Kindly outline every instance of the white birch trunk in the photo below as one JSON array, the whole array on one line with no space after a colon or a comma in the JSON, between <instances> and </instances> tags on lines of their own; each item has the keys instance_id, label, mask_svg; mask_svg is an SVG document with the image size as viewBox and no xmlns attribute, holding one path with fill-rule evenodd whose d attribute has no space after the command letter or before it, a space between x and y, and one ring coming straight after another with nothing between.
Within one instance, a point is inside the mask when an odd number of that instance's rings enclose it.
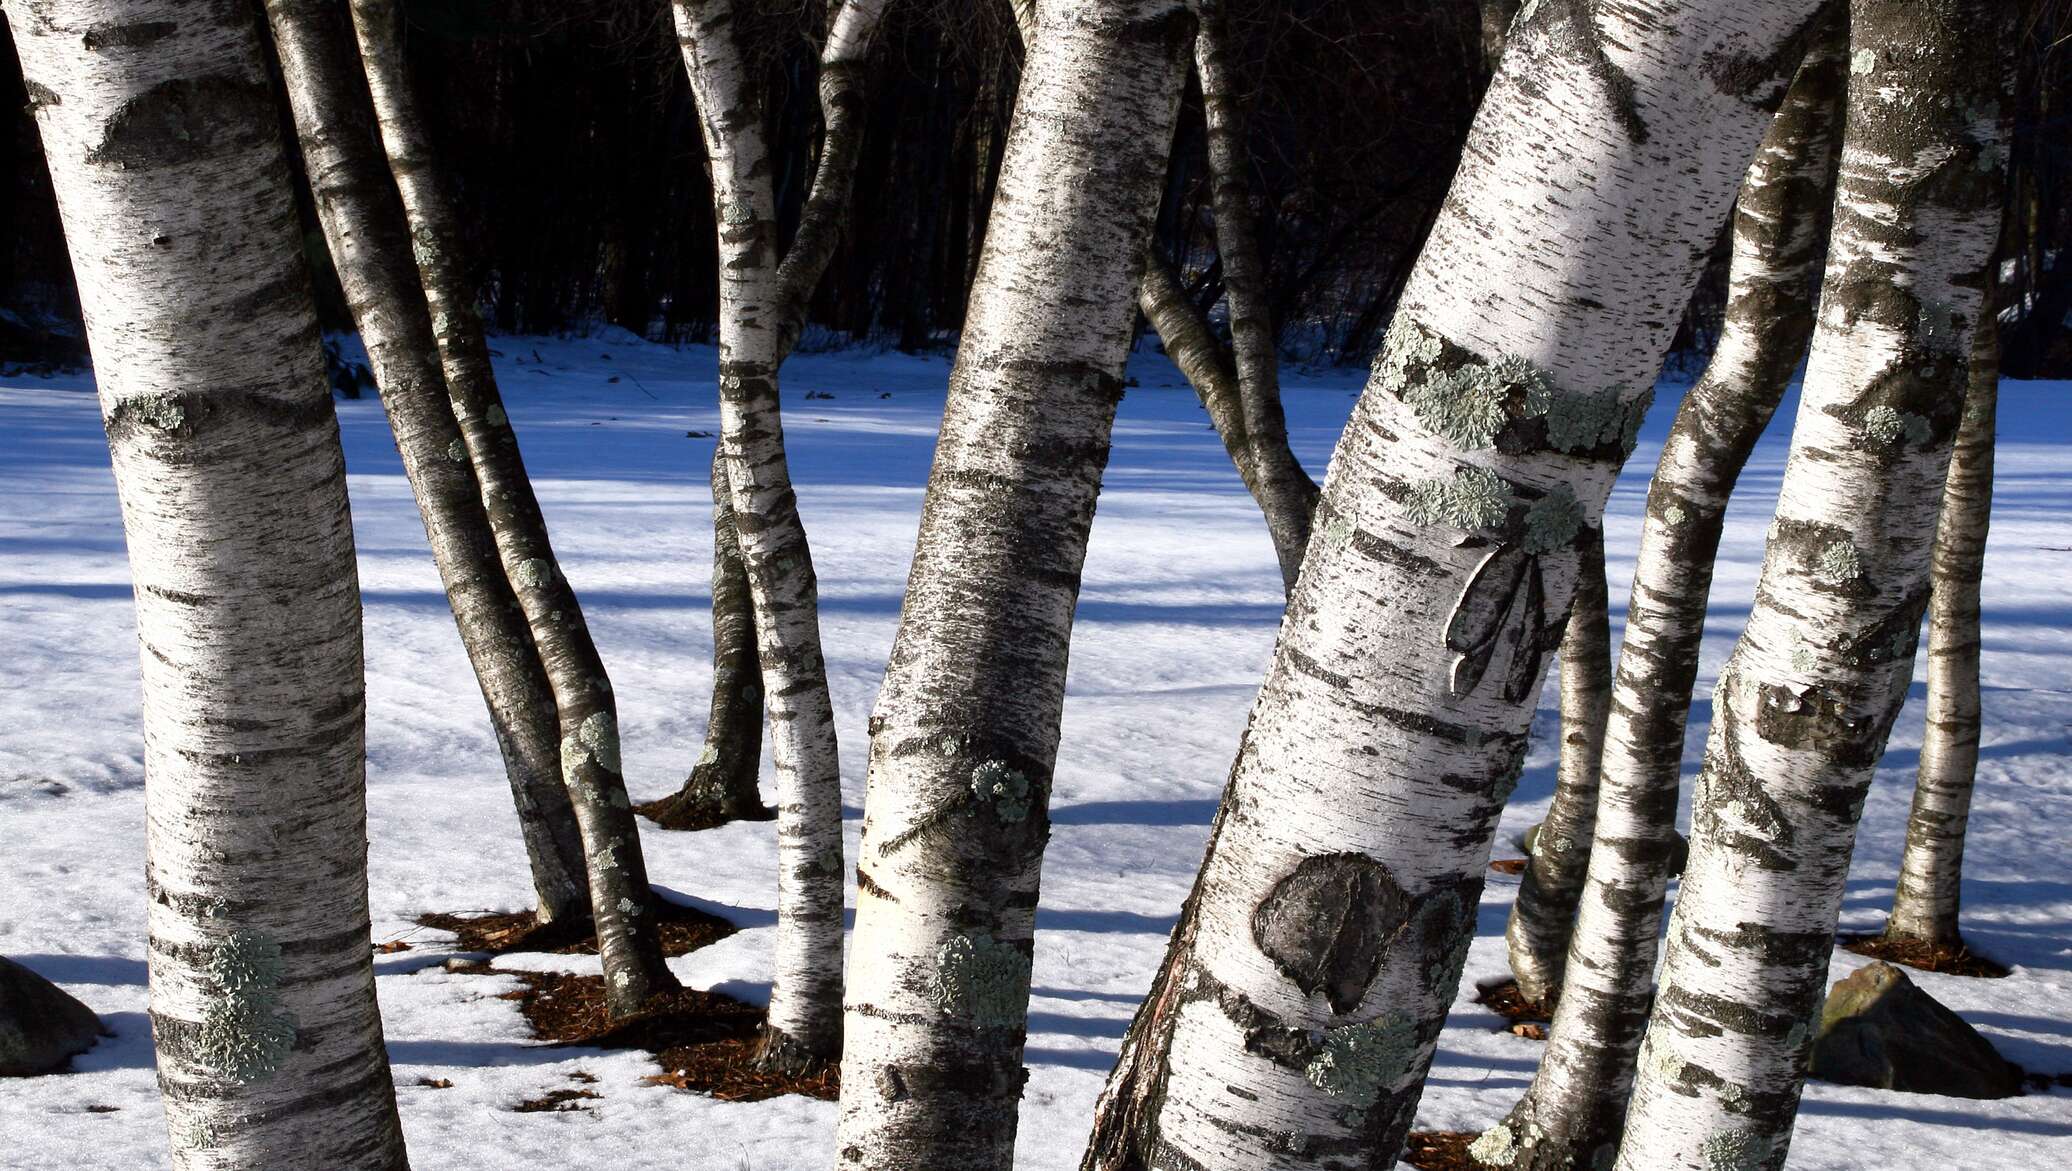
<instances>
[{"instance_id":1,"label":"white birch trunk","mask_svg":"<svg viewBox=\"0 0 2072 1171\"><path fill-rule=\"evenodd\" d=\"M1624 1171L1782 1168L1827 981L1832 943L1862 801L1908 688L1928 586L1930 551L1998 227L2003 150L1998 116L2002 26L1993 0L1856 0L1851 4L1850 77L1835 213L1816 334L1779 501L1751 614L1717 687L1705 764L1693 800L1693 839L1616 1166Z\"/></svg>"},{"instance_id":2,"label":"white birch trunk","mask_svg":"<svg viewBox=\"0 0 2072 1171\"><path fill-rule=\"evenodd\" d=\"M796 240L781 262L762 88L738 39L736 0L675 0L675 21L707 151L719 230L721 455L753 612L777 778L779 857L779 913L773 989L759 1058L766 1066L802 1073L837 1059L842 1049L842 857L840 765L817 616L817 584L788 469L778 397L778 370L802 326L805 304L833 250L860 137L860 73L884 7L883 0L846 0L834 14L822 58L821 90L827 131L821 161Z\"/></svg>"},{"instance_id":3,"label":"white birch trunk","mask_svg":"<svg viewBox=\"0 0 2072 1171\"><path fill-rule=\"evenodd\" d=\"M1595 5L1543 0L1521 13L1450 196L1408 285L1380 361L1335 454L1301 577L1212 834L1208 856L1156 984L1128 1037L1101 1106L1085 1167L1375 1168L1394 1164L1466 956L1495 825L1521 766L1532 706L1575 582L1578 536L1595 521L1631 442L1674 326L1802 45L1816 4L1809 0Z\"/></svg>"},{"instance_id":4,"label":"white birch trunk","mask_svg":"<svg viewBox=\"0 0 2072 1171\"><path fill-rule=\"evenodd\" d=\"M1979 752L1982 713L1979 674L1980 641L1980 586L1990 518L1999 369L1996 318L1989 312L1981 315L1962 424L1954 449L1932 557L1928 645L1926 726L1894 904L1884 932L1886 939L1915 941L1943 948L1962 947L1959 918L1964 842Z\"/></svg>"},{"instance_id":5,"label":"white birch trunk","mask_svg":"<svg viewBox=\"0 0 2072 1171\"><path fill-rule=\"evenodd\" d=\"M1010 1166L1022 1083L1033 928L1073 609L1131 335L1146 240L1165 176L1192 23L1179 0L1060 0L1040 5L943 422L899 630L875 713L854 942L849 970L838 1148L842 1168L960 1171Z\"/></svg>"},{"instance_id":6,"label":"white birch trunk","mask_svg":"<svg viewBox=\"0 0 2072 1171\"><path fill-rule=\"evenodd\" d=\"M1598 1166L1613 1156L1651 1003L1662 907L1677 841L1675 827L1685 736L1717 549L1732 488L1803 356L1812 333L1846 76L1845 22L1836 8L1812 47L1741 188L1735 215L1726 321L1713 358L1680 405L1651 484L1605 738L1593 846L1564 971L1564 989L1533 1084L1506 1120L1480 1138L1471 1151L1487 1165L1515 1171L1559 1171Z\"/></svg>"},{"instance_id":7,"label":"white birch trunk","mask_svg":"<svg viewBox=\"0 0 2072 1171\"><path fill-rule=\"evenodd\" d=\"M407 1166L375 999L366 890L363 691L358 588L343 463L255 11L171 0L11 0L6 10L48 160L90 337L135 584L143 685L151 1018L174 1166L181 1170Z\"/></svg>"}]
</instances>

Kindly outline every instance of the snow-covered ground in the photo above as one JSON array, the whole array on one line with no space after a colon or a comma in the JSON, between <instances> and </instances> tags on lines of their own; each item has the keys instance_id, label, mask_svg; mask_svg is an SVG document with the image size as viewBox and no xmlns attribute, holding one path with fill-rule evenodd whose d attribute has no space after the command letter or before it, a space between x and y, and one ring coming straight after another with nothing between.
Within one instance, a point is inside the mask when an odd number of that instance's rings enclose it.
<instances>
[{"instance_id":1,"label":"snow-covered ground","mask_svg":"<svg viewBox=\"0 0 2072 1171\"><path fill-rule=\"evenodd\" d=\"M1092 1103L1186 889L1279 616L1278 578L1261 522L1189 391L1162 357L1142 355L1122 409L1079 606L1036 953L1019 1164L1031 1171L1076 1167ZM419 1167L563 1168L573 1160L628 1168L813 1169L830 1164L834 1106L796 1098L733 1105L643 1083L643 1057L533 1045L501 978L445 974L443 935L412 927L417 912L525 906L526 870L496 752L377 402L341 403L366 607L374 934L414 945L375 960L405 1126ZM8 380L0 405L0 951L70 988L116 1031L65 1076L0 1083L0 1168L146 1168L168 1163L145 1011L142 751L130 589L116 502L89 379ZM711 349L672 350L616 335L572 340L499 339L499 372L567 573L580 591L616 684L634 799L671 791L698 751L708 696L709 459L716 422ZM2072 486L2072 386L2008 383L1986 603L1986 734L1965 893L1971 940L2017 971L2003 982L1915 976L2029 1070L2072 1073ZM942 358L804 354L786 367L786 431L821 580L825 640L843 744L850 840L860 819L866 720L892 638L949 366ZM1794 1169L2031 1168L2072 1157L2072 1094L2062 1090L1992 1104L1813 1085L1789 1163ZM688 983L766 997L774 900L773 829L754 823L695 835L645 829L651 875L746 929L675 964ZM1492 875L1469 971L1421 1108L1420 1128L1477 1129L1497 1119L1527 1085L1540 1045L1509 1035L1467 997L1505 970L1500 933L1516 881ZM1920 737L1919 683L1868 804L1843 928L1878 927L1894 876ZM1783 425L1756 456L1723 546L1701 698L1746 612L1784 456ZM1319 473L1362 377L1350 371L1289 378L1288 407L1298 452ZM1609 513L1616 618L1643 494L1675 395L1665 392ZM1537 719L1540 738L1498 848L1541 815L1553 781L1552 688ZM510 1112L582 1069L603 1097L576 1114ZM592 960L538 956L503 961L576 967ZM1865 961L1839 954L1836 978Z\"/></svg>"}]
</instances>

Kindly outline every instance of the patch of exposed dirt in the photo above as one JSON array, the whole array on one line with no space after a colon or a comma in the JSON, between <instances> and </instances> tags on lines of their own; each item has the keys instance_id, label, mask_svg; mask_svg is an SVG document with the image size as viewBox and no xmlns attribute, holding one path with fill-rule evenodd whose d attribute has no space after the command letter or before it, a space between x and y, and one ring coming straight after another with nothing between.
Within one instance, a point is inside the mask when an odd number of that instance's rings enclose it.
<instances>
[{"instance_id":1,"label":"patch of exposed dirt","mask_svg":"<svg viewBox=\"0 0 2072 1171\"><path fill-rule=\"evenodd\" d=\"M1496 983L1479 985L1474 1001L1496 1013L1507 1022L1502 1030L1532 1040L1546 1040L1546 1028L1551 1022L1555 1005L1551 1000L1546 1002L1528 1001L1523 997L1515 980L1506 980Z\"/></svg>"},{"instance_id":2,"label":"patch of exposed dirt","mask_svg":"<svg viewBox=\"0 0 2072 1171\"><path fill-rule=\"evenodd\" d=\"M1515 876L1522 875L1528 866L1528 859L1522 858L1500 858L1491 860L1489 867L1494 872L1506 875Z\"/></svg>"},{"instance_id":3,"label":"patch of exposed dirt","mask_svg":"<svg viewBox=\"0 0 2072 1171\"><path fill-rule=\"evenodd\" d=\"M663 829L679 831L698 831L715 828L736 822L758 822L775 820L777 813L774 807L757 805L751 808L720 809L707 802L697 801L680 792L634 806L634 813L647 818Z\"/></svg>"},{"instance_id":4,"label":"patch of exposed dirt","mask_svg":"<svg viewBox=\"0 0 2072 1171\"><path fill-rule=\"evenodd\" d=\"M418 916L415 921L422 926L453 932L458 938L458 950L496 954L515 952L545 952L557 954L597 954L596 936L589 924L537 926L534 911L515 912L429 913ZM665 957L682 956L732 934L738 929L725 920L696 909L665 901L658 896L651 902Z\"/></svg>"},{"instance_id":5,"label":"patch of exposed dirt","mask_svg":"<svg viewBox=\"0 0 2072 1171\"><path fill-rule=\"evenodd\" d=\"M1468 1148L1479 1136L1471 1133L1453 1132L1413 1132L1408 1137L1402 1161L1405 1165L1424 1171L1482 1171L1483 1166L1468 1154Z\"/></svg>"},{"instance_id":6,"label":"patch of exposed dirt","mask_svg":"<svg viewBox=\"0 0 2072 1171\"><path fill-rule=\"evenodd\" d=\"M1914 940L1891 939L1881 935L1842 936L1837 942L1840 947L1852 953L1931 972L1969 977L1998 979L2010 975L2010 969L1973 951L1964 944L1936 945Z\"/></svg>"},{"instance_id":7,"label":"patch of exposed dirt","mask_svg":"<svg viewBox=\"0 0 2072 1171\"><path fill-rule=\"evenodd\" d=\"M577 1112L586 1109L582 1104L585 1100L601 1100L602 1095L588 1089L556 1089L536 1098L526 1100L512 1108L515 1112Z\"/></svg>"}]
</instances>

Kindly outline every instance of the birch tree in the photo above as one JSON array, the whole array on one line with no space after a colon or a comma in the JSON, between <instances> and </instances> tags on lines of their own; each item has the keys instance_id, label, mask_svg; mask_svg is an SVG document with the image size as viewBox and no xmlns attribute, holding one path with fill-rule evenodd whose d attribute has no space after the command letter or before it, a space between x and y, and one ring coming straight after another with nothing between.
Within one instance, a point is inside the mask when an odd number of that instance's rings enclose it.
<instances>
[{"instance_id":1,"label":"birch tree","mask_svg":"<svg viewBox=\"0 0 2072 1171\"><path fill-rule=\"evenodd\" d=\"M1523 999L1544 1004L1552 1001L1559 989L1594 836L1606 728L1612 700L1609 614L1602 531L1591 527L1581 534L1578 552L1579 579L1559 648L1560 742L1556 788L1546 815L1536 828L1530 855L1506 929L1507 953Z\"/></svg>"},{"instance_id":2,"label":"birch tree","mask_svg":"<svg viewBox=\"0 0 2072 1171\"><path fill-rule=\"evenodd\" d=\"M1921 943L1946 951L1963 949L1959 918L1964 840L1978 760L1982 712L1979 679L1980 584L1990 518L1999 371L1996 317L1989 310L1980 314L1961 427L1956 438L1931 557L1926 724L1894 904L1883 934L1888 941Z\"/></svg>"},{"instance_id":3,"label":"birch tree","mask_svg":"<svg viewBox=\"0 0 2072 1171\"><path fill-rule=\"evenodd\" d=\"M161 0L16 0L5 7L49 165L90 339L133 575L143 688L150 1012L174 1167L186 1170L295 1166L403 1169L407 1164L374 993L367 898L361 619L344 469L282 144L254 16L242 7Z\"/></svg>"},{"instance_id":4,"label":"birch tree","mask_svg":"<svg viewBox=\"0 0 2072 1171\"><path fill-rule=\"evenodd\" d=\"M832 16L821 60L821 94L826 133L819 164L792 247L779 258L776 204L765 127L765 95L741 42L736 0L675 0L675 21L707 151L719 227L721 457L754 619L763 695L768 705L778 789L779 913L774 984L758 1058L764 1066L803 1073L835 1060L841 1052L842 851L840 765L817 616L817 584L788 469L778 397L778 370L802 330L805 307L838 241L861 137L862 70L886 0L845 0Z\"/></svg>"},{"instance_id":5,"label":"birch tree","mask_svg":"<svg viewBox=\"0 0 2072 1171\"><path fill-rule=\"evenodd\" d=\"M384 162L345 0L269 0L266 8L318 217L369 361L463 644L487 702L513 796L536 890L536 921L541 927L578 928L591 918L581 834L562 779L555 700L515 594L504 573L477 480L449 400L426 302L413 261L408 223Z\"/></svg>"},{"instance_id":6,"label":"birch tree","mask_svg":"<svg viewBox=\"0 0 2072 1171\"><path fill-rule=\"evenodd\" d=\"M1135 317L1137 283L1170 152L1192 23L1181 0L1056 0L1040 4L944 416L898 632L874 715L855 933L848 975L838 1150L842 1168L1005 1169L1012 1161L1026 1029L1034 921L1073 610Z\"/></svg>"},{"instance_id":7,"label":"birch tree","mask_svg":"<svg viewBox=\"0 0 2072 1171\"><path fill-rule=\"evenodd\" d=\"M1519 772L1540 677L1575 588L1580 534L1593 525L1630 445L1678 316L1809 31L1813 2L1591 6L1543 1L1521 13L1448 199L1403 296L1381 357L1333 458L1306 563L1216 819L1199 879L1101 1101L1084 1167L1379 1168L1394 1164L1467 953L1496 822Z\"/></svg>"},{"instance_id":8,"label":"birch tree","mask_svg":"<svg viewBox=\"0 0 2072 1171\"><path fill-rule=\"evenodd\" d=\"M1734 484L1781 399L1810 341L1823 258L1845 82L1845 25L1841 5L1829 5L1830 15L1808 53L1741 187L1734 216L1728 297L1715 355L1678 407L1650 486L1604 744L1594 839L1547 1045L1531 1087L1505 1120L1478 1140L1472 1151L1485 1165L1519 1171L1558 1171L1603 1165L1614 1153L1653 993L1662 904L1678 844L1675 828L1685 738L1718 545Z\"/></svg>"},{"instance_id":9,"label":"birch tree","mask_svg":"<svg viewBox=\"0 0 2072 1171\"><path fill-rule=\"evenodd\" d=\"M582 835L592 911L604 971L608 1010L616 1019L639 1011L651 994L679 987L663 960L638 832L621 771L620 740L611 685L575 594L559 566L493 374L486 337L462 268L458 209L443 182L407 73L395 0L351 0L352 19L388 164L408 218L412 250L463 448L448 448L450 459L472 462L507 580L515 590L552 691L561 735L559 751L563 779Z\"/></svg>"},{"instance_id":10,"label":"birch tree","mask_svg":"<svg viewBox=\"0 0 2072 1171\"><path fill-rule=\"evenodd\" d=\"M1680 1167L1780 1168L1784 1162L1818 1018L1858 815L1909 684L1929 582L1930 551L1998 227L2003 159L1998 110L2003 6L1988 0L1852 0L1847 112L1830 245L1815 337L1777 511L1749 619L1715 689L1713 726L1693 801L1692 853L1671 922L1661 988L1651 1015L1617 1167L1627 1171Z\"/></svg>"}]
</instances>

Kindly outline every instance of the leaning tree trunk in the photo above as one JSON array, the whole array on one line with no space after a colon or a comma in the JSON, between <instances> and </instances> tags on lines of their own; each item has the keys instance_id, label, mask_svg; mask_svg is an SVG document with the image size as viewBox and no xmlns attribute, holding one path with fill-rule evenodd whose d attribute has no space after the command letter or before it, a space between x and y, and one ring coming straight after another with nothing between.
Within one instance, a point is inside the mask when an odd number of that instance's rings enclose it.
<instances>
[{"instance_id":1,"label":"leaning tree trunk","mask_svg":"<svg viewBox=\"0 0 2072 1171\"><path fill-rule=\"evenodd\" d=\"M133 574L143 683L150 1003L158 1073L176 1169L407 1168L375 995L367 898L361 619L344 466L256 16L240 7L164 0L14 0L5 7L47 156L92 347Z\"/></svg>"},{"instance_id":2,"label":"leaning tree trunk","mask_svg":"<svg viewBox=\"0 0 2072 1171\"><path fill-rule=\"evenodd\" d=\"M756 68L741 46L736 0L675 0L675 21L708 155L719 229L721 457L752 606L763 693L768 703L778 790L779 912L774 983L757 1059L765 1067L805 1074L839 1058L842 1045L842 849L840 764L817 615L817 583L788 468L778 396L778 370L803 327L805 307L838 239L862 133L862 70L885 0L846 0L833 14L820 65L825 134L820 161L792 247L780 262L776 206L765 129L765 101Z\"/></svg>"},{"instance_id":3,"label":"leaning tree trunk","mask_svg":"<svg viewBox=\"0 0 2072 1171\"><path fill-rule=\"evenodd\" d=\"M716 449L710 473L714 507L714 547L711 598L713 637L713 689L704 746L689 778L677 792L637 808L663 828L678 830L710 829L736 820L769 821L776 812L762 804L757 786L762 744L762 688L749 583L738 540L722 450Z\"/></svg>"},{"instance_id":4,"label":"leaning tree trunk","mask_svg":"<svg viewBox=\"0 0 2072 1171\"><path fill-rule=\"evenodd\" d=\"M1996 319L1990 309L1980 314L1962 424L1956 441L1931 558L1926 725L1897 889L1884 938L1953 950L1962 946L1959 917L1964 840L1980 745L1980 586L1990 515L1999 370Z\"/></svg>"},{"instance_id":5,"label":"leaning tree trunk","mask_svg":"<svg viewBox=\"0 0 2072 1171\"><path fill-rule=\"evenodd\" d=\"M1472 1151L1486 1165L1518 1171L1563 1171L1604 1165L1614 1154L1653 993L1661 910L1677 844L1675 825L1685 738L1718 545L1732 488L1790 382L1812 334L1845 83L1845 24L1836 6L1808 54L1741 188L1735 216L1725 324L1711 362L1679 406L1649 491L1604 747L1592 853L1564 969L1564 988L1535 1080L1506 1120L1480 1138Z\"/></svg>"},{"instance_id":6,"label":"leaning tree trunk","mask_svg":"<svg viewBox=\"0 0 2072 1171\"><path fill-rule=\"evenodd\" d=\"M1651 1015L1617 1167L1629 1171L1692 1167L1782 1168L1820 1011L1858 815L1888 734L1907 694L1929 582L1930 551L1997 232L2003 152L1997 119L2002 41L1993 0L1853 0L1851 78L1831 242L1812 356L1754 606L1715 693L1713 727L1693 802L1692 852L1670 928L1661 989Z\"/></svg>"},{"instance_id":7,"label":"leaning tree trunk","mask_svg":"<svg viewBox=\"0 0 2072 1171\"><path fill-rule=\"evenodd\" d=\"M396 0L352 0L352 16L388 161L410 222L415 257L464 447L449 449L450 459L472 461L508 580L515 589L553 693L560 726L562 773L583 838L591 905L605 977L608 1010L614 1018L637 1012L653 993L679 987L662 958L642 849L621 772L620 739L611 685L572 588L560 571L491 368L484 329L462 268L458 210L443 181L409 82Z\"/></svg>"},{"instance_id":8,"label":"leaning tree trunk","mask_svg":"<svg viewBox=\"0 0 2072 1171\"><path fill-rule=\"evenodd\" d=\"M591 916L580 832L562 780L555 703L524 616L503 569L472 464L453 455L466 450L448 396L432 326L412 256L408 223L385 164L353 36L347 0L268 0L266 6L316 209L357 329L363 341L460 635L484 695L502 753L532 871L540 926L580 925Z\"/></svg>"},{"instance_id":9,"label":"leaning tree trunk","mask_svg":"<svg viewBox=\"0 0 2072 1171\"><path fill-rule=\"evenodd\" d=\"M1539 683L1577 579L1578 537L1596 521L1631 444L1676 321L1810 25L1814 0L1603 6L1541 2L1520 18L1444 209L1409 283L1379 363L1335 454L1306 562L1220 809L1198 882L1101 1102L1084 1167L1373 1168L1394 1164L1467 953L1495 825L1521 767Z\"/></svg>"},{"instance_id":10,"label":"leaning tree trunk","mask_svg":"<svg viewBox=\"0 0 2072 1171\"><path fill-rule=\"evenodd\" d=\"M1034 921L1073 610L1135 317L1136 286L1171 147L1191 23L1182 0L1061 0L1040 6L940 435L898 634L875 712L849 984L837 1149L842 1168L1004 1169L1011 1164L1021 1088Z\"/></svg>"},{"instance_id":11,"label":"leaning tree trunk","mask_svg":"<svg viewBox=\"0 0 2072 1171\"><path fill-rule=\"evenodd\" d=\"M1547 813L1538 826L1506 932L1508 957L1523 998L1548 1005L1558 993L1589 859L1596 818L1604 744L1612 694L1608 602L1602 531L1586 528L1579 543L1579 579L1559 650L1561 741L1556 788Z\"/></svg>"}]
</instances>

